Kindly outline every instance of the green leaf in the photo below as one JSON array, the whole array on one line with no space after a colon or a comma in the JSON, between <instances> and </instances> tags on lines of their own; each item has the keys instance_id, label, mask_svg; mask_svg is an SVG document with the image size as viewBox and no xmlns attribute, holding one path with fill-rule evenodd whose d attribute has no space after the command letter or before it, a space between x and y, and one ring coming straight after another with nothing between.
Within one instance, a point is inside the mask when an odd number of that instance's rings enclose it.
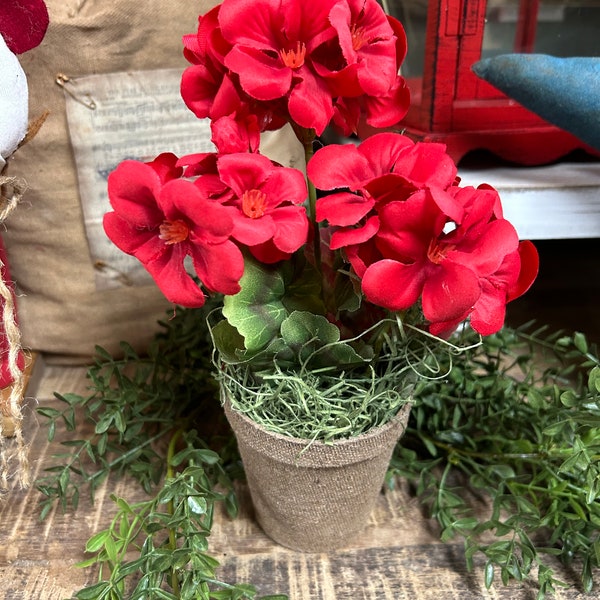
<instances>
[{"instance_id":1,"label":"green leaf","mask_svg":"<svg viewBox=\"0 0 600 600\"><path fill-rule=\"evenodd\" d=\"M272 338L278 335L281 324L287 315L282 299L285 293L284 281L281 272L276 269L268 267L253 260L246 259L244 274L240 281L241 291L234 295L224 297L222 313L227 320L238 332L244 339L245 348L251 353L257 352L267 345Z\"/></svg>"},{"instance_id":2,"label":"green leaf","mask_svg":"<svg viewBox=\"0 0 600 600\"><path fill-rule=\"evenodd\" d=\"M349 344L339 341L341 336L338 327L330 322L323 316L301 311L295 311L281 323L281 335L284 343L298 359L301 364L309 364L312 368L361 364L364 360Z\"/></svg>"},{"instance_id":3,"label":"green leaf","mask_svg":"<svg viewBox=\"0 0 600 600\"><path fill-rule=\"evenodd\" d=\"M576 347L582 354L586 354L588 351L588 345L587 340L584 334L580 332L575 332L573 340Z\"/></svg>"},{"instance_id":4,"label":"green leaf","mask_svg":"<svg viewBox=\"0 0 600 600\"><path fill-rule=\"evenodd\" d=\"M567 407L573 407L577 406L578 402L579 402L577 394L572 390L568 390L560 394L560 400L563 405Z\"/></svg>"},{"instance_id":5,"label":"green leaf","mask_svg":"<svg viewBox=\"0 0 600 600\"><path fill-rule=\"evenodd\" d=\"M104 541L104 547L106 552L107 558L113 564L117 562L118 558L118 548L113 537L109 535Z\"/></svg>"},{"instance_id":6,"label":"green leaf","mask_svg":"<svg viewBox=\"0 0 600 600\"><path fill-rule=\"evenodd\" d=\"M87 542L85 548L86 552L92 553L96 553L104 546L107 539L110 535L110 530L104 530L93 535Z\"/></svg>"},{"instance_id":7,"label":"green leaf","mask_svg":"<svg viewBox=\"0 0 600 600\"><path fill-rule=\"evenodd\" d=\"M484 581L486 589L490 589L493 582L494 576L494 566L492 562L488 561L485 566L484 573Z\"/></svg>"},{"instance_id":8,"label":"green leaf","mask_svg":"<svg viewBox=\"0 0 600 600\"><path fill-rule=\"evenodd\" d=\"M309 263L299 257L294 257L295 261L289 261L282 264L281 271L284 279L285 293L282 299L284 305L288 313L298 310L324 315L326 310L321 297L321 277L317 270Z\"/></svg>"},{"instance_id":9,"label":"green leaf","mask_svg":"<svg viewBox=\"0 0 600 600\"><path fill-rule=\"evenodd\" d=\"M596 366L589 372L588 383L588 387L591 392L600 392L600 367Z\"/></svg>"},{"instance_id":10,"label":"green leaf","mask_svg":"<svg viewBox=\"0 0 600 600\"><path fill-rule=\"evenodd\" d=\"M244 342L244 338L235 327L234 327L226 320L222 320L212 328L211 333L215 346L219 353L221 359L226 362L234 364L240 361L243 356L245 349Z\"/></svg>"},{"instance_id":11,"label":"green leaf","mask_svg":"<svg viewBox=\"0 0 600 600\"><path fill-rule=\"evenodd\" d=\"M281 333L284 340L290 347L300 348L311 342L315 342L320 346L337 342L340 338L340 332L338 328L324 317L307 312L301 311L294 311L281 325Z\"/></svg>"},{"instance_id":12,"label":"green leaf","mask_svg":"<svg viewBox=\"0 0 600 600\"><path fill-rule=\"evenodd\" d=\"M39 414L49 419L54 419L62 414L60 411L54 408L50 407L40 407L35 411Z\"/></svg>"},{"instance_id":13,"label":"green leaf","mask_svg":"<svg viewBox=\"0 0 600 600\"><path fill-rule=\"evenodd\" d=\"M201 515L206 514L207 510L207 503L206 498L200 497L188 496L187 501L188 507L191 512L197 515Z\"/></svg>"},{"instance_id":14,"label":"green leaf","mask_svg":"<svg viewBox=\"0 0 600 600\"><path fill-rule=\"evenodd\" d=\"M110 583L106 581L102 581L95 584L79 591L75 594L75 598L79 600L101 600L109 594L112 587Z\"/></svg>"}]
</instances>

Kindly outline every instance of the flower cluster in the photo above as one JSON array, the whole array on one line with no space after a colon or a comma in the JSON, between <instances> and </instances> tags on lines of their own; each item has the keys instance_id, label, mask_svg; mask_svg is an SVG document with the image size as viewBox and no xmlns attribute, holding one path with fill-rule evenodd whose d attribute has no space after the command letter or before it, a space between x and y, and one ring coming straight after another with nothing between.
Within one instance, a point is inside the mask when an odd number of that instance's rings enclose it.
<instances>
[{"instance_id":1,"label":"flower cluster","mask_svg":"<svg viewBox=\"0 0 600 600\"><path fill-rule=\"evenodd\" d=\"M439 143L414 143L406 137L390 133L381 133L372 136L357 147L350 145L332 145L320 149L308 166L308 176L322 190L347 189L321 199L317 204L317 220L336 226L329 245L332 250L343 249L355 273L362 281L362 289L367 300L392 311L403 311L421 301L422 311L432 333L445 334L469 316L472 328L485 336L500 330L504 321L506 303L524 293L536 277L538 261L535 247L528 241L520 242L513 226L503 218L500 199L496 190L485 184L477 188L458 186L457 167Z\"/></svg>"},{"instance_id":2,"label":"flower cluster","mask_svg":"<svg viewBox=\"0 0 600 600\"><path fill-rule=\"evenodd\" d=\"M258 320L255 329L275 335L293 311L319 316L350 337L361 334L347 325L367 322L359 314L392 315L401 319L419 309L418 324L438 336L447 336L465 319L482 335L494 333L503 326L506 303L525 292L537 275L538 256L531 242L520 242L513 226L503 218L499 196L491 186L461 187L456 166L442 144L416 142L391 130L405 116L410 98L399 68L406 51L406 38L400 23L383 12L376 0L226 0L200 18L197 33L184 36L184 53L191 64L182 75L181 92L186 105L200 118L210 118L215 152L178 157L166 152L148 164L130 160L121 163L109 178L109 196L113 210L104 217L105 232L120 249L139 258L169 300L187 307L202 307L206 291L225 295L224 317L234 326ZM306 173L274 163L260 153L261 132L282 128L288 122L306 150ZM358 133L363 125L388 129L357 143L324 146L312 154L322 132L329 126L346 135ZM186 270L185 259L190 256L195 276ZM354 301L348 301L348 288L354 293ZM233 309L236 296L244 299ZM323 328L312 320L315 331Z\"/></svg>"},{"instance_id":3,"label":"flower cluster","mask_svg":"<svg viewBox=\"0 0 600 600\"><path fill-rule=\"evenodd\" d=\"M198 118L210 117L217 146L221 149L233 132L243 132L241 137L251 150L258 149L258 132L280 128L286 121L320 135L331 122L346 134L356 131L362 117L371 126L379 128L395 125L405 116L409 105L409 91L398 71L406 53L406 39L403 28L397 20L385 15L375 0L322 0L310 3L300 0L262 0L226 1L201 17L197 34L184 36L185 56L193 65L184 72L181 85L182 98Z\"/></svg>"}]
</instances>

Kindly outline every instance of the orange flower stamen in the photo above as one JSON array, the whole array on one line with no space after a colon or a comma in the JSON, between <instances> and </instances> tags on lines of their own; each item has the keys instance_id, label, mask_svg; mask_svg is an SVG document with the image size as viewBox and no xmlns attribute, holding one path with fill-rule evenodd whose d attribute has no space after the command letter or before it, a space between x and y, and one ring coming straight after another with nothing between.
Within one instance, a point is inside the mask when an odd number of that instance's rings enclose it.
<instances>
[{"instance_id":1,"label":"orange flower stamen","mask_svg":"<svg viewBox=\"0 0 600 600\"><path fill-rule=\"evenodd\" d=\"M303 66L306 54L306 47L304 43L297 41L295 49L285 50L283 49L278 52L285 66L293 69L297 69Z\"/></svg>"},{"instance_id":2,"label":"orange flower stamen","mask_svg":"<svg viewBox=\"0 0 600 600\"><path fill-rule=\"evenodd\" d=\"M264 214L267 202L267 196L262 191L255 189L245 191L242 197L242 210L244 214L250 218L255 219L262 217Z\"/></svg>"},{"instance_id":3,"label":"orange flower stamen","mask_svg":"<svg viewBox=\"0 0 600 600\"><path fill-rule=\"evenodd\" d=\"M160 231L159 238L169 245L179 243L187 239L189 234L189 228L185 222L181 220L170 221L166 220L160 225L159 230Z\"/></svg>"},{"instance_id":4,"label":"orange flower stamen","mask_svg":"<svg viewBox=\"0 0 600 600\"><path fill-rule=\"evenodd\" d=\"M438 240L431 240L428 250L427 255L430 261L435 264L441 264L446 257L447 253L453 251L457 246L450 244L439 243Z\"/></svg>"},{"instance_id":5,"label":"orange flower stamen","mask_svg":"<svg viewBox=\"0 0 600 600\"><path fill-rule=\"evenodd\" d=\"M351 28L352 46L355 52L356 51L360 50L364 45L368 43L368 40L366 36L366 30L364 27L353 24Z\"/></svg>"}]
</instances>

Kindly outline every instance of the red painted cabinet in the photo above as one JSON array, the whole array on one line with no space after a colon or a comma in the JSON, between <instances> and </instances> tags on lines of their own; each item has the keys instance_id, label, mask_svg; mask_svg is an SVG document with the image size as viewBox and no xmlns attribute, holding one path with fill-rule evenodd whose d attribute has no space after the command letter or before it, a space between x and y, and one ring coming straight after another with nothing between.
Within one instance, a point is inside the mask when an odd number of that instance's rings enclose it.
<instances>
[{"instance_id":1,"label":"red painted cabinet","mask_svg":"<svg viewBox=\"0 0 600 600\"><path fill-rule=\"evenodd\" d=\"M402 68L411 91L411 108L403 124L413 139L443 141L457 162L470 150L484 149L510 161L530 165L550 162L578 148L592 151L572 135L551 125L472 73L471 66L481 58L515 52L531 52L565 56L600 56L600 0L383 0L384 9L403 23L408 37L408 56Z\"/></svg>"}]
</instances>

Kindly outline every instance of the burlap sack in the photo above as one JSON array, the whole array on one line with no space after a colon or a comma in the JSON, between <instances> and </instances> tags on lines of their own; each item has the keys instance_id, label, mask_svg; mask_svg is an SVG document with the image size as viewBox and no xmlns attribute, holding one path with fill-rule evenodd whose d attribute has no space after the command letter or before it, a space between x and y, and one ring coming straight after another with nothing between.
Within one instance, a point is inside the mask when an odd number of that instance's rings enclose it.
<instances>
[{"instance_id":1,"label":"burlap sack","mask_svg":"<svg viewBox=\"0 0 600 600\"><path fill-rule=\"evenodd\" d=\"M304 552L322 552L343 548L365 527L381 490L392 453L397 442L404 433L410 412L410 403L405 406L391 423L357 437L328 444L287 437L267 431L242 414L232 409L230 403L225 402L225 413L236 437L257 519L266 534L281 545Z\"/></svg>"},{"instance_id":2,"label":"burlap sack","mask_svg":"<svg viewBox=\"0 0 600 600\"><path fill-rule=\"evenodd\" d=\"M215 1L173 2L165 0L47 0L51 24L40 47L22 55L21 61L29 82L30 120L49 110L49 116L34 139L18 150L9 163L8 175L23 177L29 183L29 190L18 209L7 222L4 236L13 277L16 283L23 346L69 362L88 361L97 343L115 354L122 339L139 349L144 348L157 328L156 321L164 317L169 305L152 281L136 286L127 285L100 291L96 284L99 265L92 260L82 213L82 201L78 187L77 157L72 144L72 135L82 131L70 132L65 107L67 98L85 103L90 99L77 88L77 79L88 76L176 68L183 70L188 64L182 57L182 35L196 31L199 15L214 5ZM271 143L281 157L299 150L290 148L290 137L283 143L279 135ZM136 135L135 114L132 118L132 136ZM158 147L156 153L175 149Z\"/></svg>"}]
</instances>

